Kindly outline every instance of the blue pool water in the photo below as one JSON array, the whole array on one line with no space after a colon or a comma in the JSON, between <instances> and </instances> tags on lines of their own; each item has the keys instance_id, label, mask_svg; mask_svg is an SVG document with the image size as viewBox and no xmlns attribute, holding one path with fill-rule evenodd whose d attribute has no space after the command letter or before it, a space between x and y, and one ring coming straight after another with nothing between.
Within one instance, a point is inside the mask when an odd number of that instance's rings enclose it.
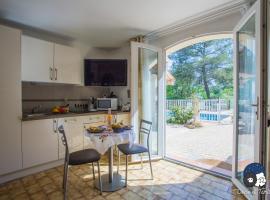
<instances>
[{"instance_id":1,"label":"blue pool water","mask_svg":"<svg viewBox=\"0 0 270 200\"><path fill-rule=\"evenodd\" d=\"M200 120L207 121L219 121L218 114L212 113L200 113ZM229 115L220 115L220 120L221 120L227 117ZM169 118L171 114L170 115L170 111L167 111L167 118Z\"/></svg>"},{"instance_id":2,"label":"blue pool water","mask_svg":"<svg viewBox=\"0 0 270 200\"><path fill-rule=\"evenodd\" d=\"M200 113L200 120L213 121L218 121L218 115L216 114L202 113Z\"/></svg>"}]
</instances>

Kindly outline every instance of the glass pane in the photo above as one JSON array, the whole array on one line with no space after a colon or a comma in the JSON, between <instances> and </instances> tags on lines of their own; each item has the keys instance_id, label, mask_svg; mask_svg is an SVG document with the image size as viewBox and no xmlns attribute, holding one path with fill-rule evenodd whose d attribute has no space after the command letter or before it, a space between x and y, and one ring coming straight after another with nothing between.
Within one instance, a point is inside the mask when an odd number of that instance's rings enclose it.
<instances>
[{"instance_id":1,"label":"glass pane","mask_svg":"<svg viewBox=\"0 0 270 200\"><path fill-rule=\"evenodd\" d=\"M255 14L249 20L241 29L238 33L238 47L239 51L237 52L239 57L238 74L238 111L237 115L238 119L238 131L237 135L238 139L237 150L237 172L236 176L242 183L243 179L243 171L245 167L249 164L254 162L255 158L254 157L255 144L254 143L255 132L256 114L256 107L252 107L251 104L255 104L256 102L256 44L255 40L256 36L255 25Z\"/></svg>"},{"instance_id":2,"label":"glass pane","mask_svg":"<svg viewBox=\"0 0 270 200\"><path fill-rule=\"evenodd\" d=\"M158 119L158 63L157 65L158 57L158 53L154 51L148 49L144 49L140 48L139 51L139 120L143 119L152 122L152 129L150 137L150 148L153 155L158 155L158 123L157 125ZM140 139L142 143L147 144L146 137L141 134Z\"/></svg>"}]
</instances>

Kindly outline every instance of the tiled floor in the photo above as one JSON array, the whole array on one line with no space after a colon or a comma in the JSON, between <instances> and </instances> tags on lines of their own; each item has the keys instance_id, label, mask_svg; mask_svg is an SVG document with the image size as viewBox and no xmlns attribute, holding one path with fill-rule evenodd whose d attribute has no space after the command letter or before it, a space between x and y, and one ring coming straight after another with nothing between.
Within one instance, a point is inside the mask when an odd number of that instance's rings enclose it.
<instances>
[{"instance_id":1,"label":"tiled floor","mask_svg":"<svg viewBox=\"0 0 270 200\"><path fill-rule=\"evenodd\" d=\"M97 190L93 188L93 180L90 165L75 166L70 168L69 179L69 186L68 190L69 194L69 199L73 199L84 200L88 199L99 200L112 200L125 199L129 200L146 199L168 199L172 200L193 199L203 199L208 200L215 199L245 199L241 196L236 196L231 193L237 194L236 193L235 189L230 182L216 177L193 170L162 160L161 161L153 162L154 176L154 180L149 180L150 176L149 166L146 162L143 169L140 169L140 165L130 165L129 170L130 168L128 179L128 187L112 193L104 192L102 196L100 196ZM61 166L40 173L25 177L21 179L10 182L0 186L0 200L12 199L19 200L24 200L31 199L38 200L49 199L54 200L63 199L61 186L62 182L63 167ZM107 173L107 166L103 165L101 169L102 173ZM124 175L124 170L120 173ZM121 170L125 169L122 165Z\"/></svg>"}]
</instances>

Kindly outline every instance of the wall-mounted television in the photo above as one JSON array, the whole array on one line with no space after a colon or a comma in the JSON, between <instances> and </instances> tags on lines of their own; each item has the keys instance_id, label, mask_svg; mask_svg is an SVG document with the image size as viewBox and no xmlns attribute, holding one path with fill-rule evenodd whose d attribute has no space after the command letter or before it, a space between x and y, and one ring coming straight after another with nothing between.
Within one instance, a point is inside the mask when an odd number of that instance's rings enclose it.
<instances>
[{"instance_id":1,"label":"wall-mounted television","mask_svg":"<svg viewBox=\"0 0 270 200\"><path fill-rule=\"evenodd\" d=\"M85 85L88 86L126 86L127 84L127 60L113 59L85 59L84 62L84 69Z\"/></svg>"}]
</instances>

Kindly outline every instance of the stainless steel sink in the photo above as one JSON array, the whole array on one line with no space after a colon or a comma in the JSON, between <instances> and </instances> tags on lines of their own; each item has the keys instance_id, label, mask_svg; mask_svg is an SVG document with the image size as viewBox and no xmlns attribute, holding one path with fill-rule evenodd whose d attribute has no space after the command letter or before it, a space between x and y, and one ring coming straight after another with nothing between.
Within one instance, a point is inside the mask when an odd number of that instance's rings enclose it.
<instances>
[{"instance_id":1,"label":"stainless steel sink","mask_svg":"<svg viewBox=\"0 0 270 200\"><path fill-rule=\"evenodd\" d=\"M48 113L32 113L34 114L30 113L32 114L25 114L24 116L27 118L40 117L48 115Z\"/></svg>"}]
</instances>

